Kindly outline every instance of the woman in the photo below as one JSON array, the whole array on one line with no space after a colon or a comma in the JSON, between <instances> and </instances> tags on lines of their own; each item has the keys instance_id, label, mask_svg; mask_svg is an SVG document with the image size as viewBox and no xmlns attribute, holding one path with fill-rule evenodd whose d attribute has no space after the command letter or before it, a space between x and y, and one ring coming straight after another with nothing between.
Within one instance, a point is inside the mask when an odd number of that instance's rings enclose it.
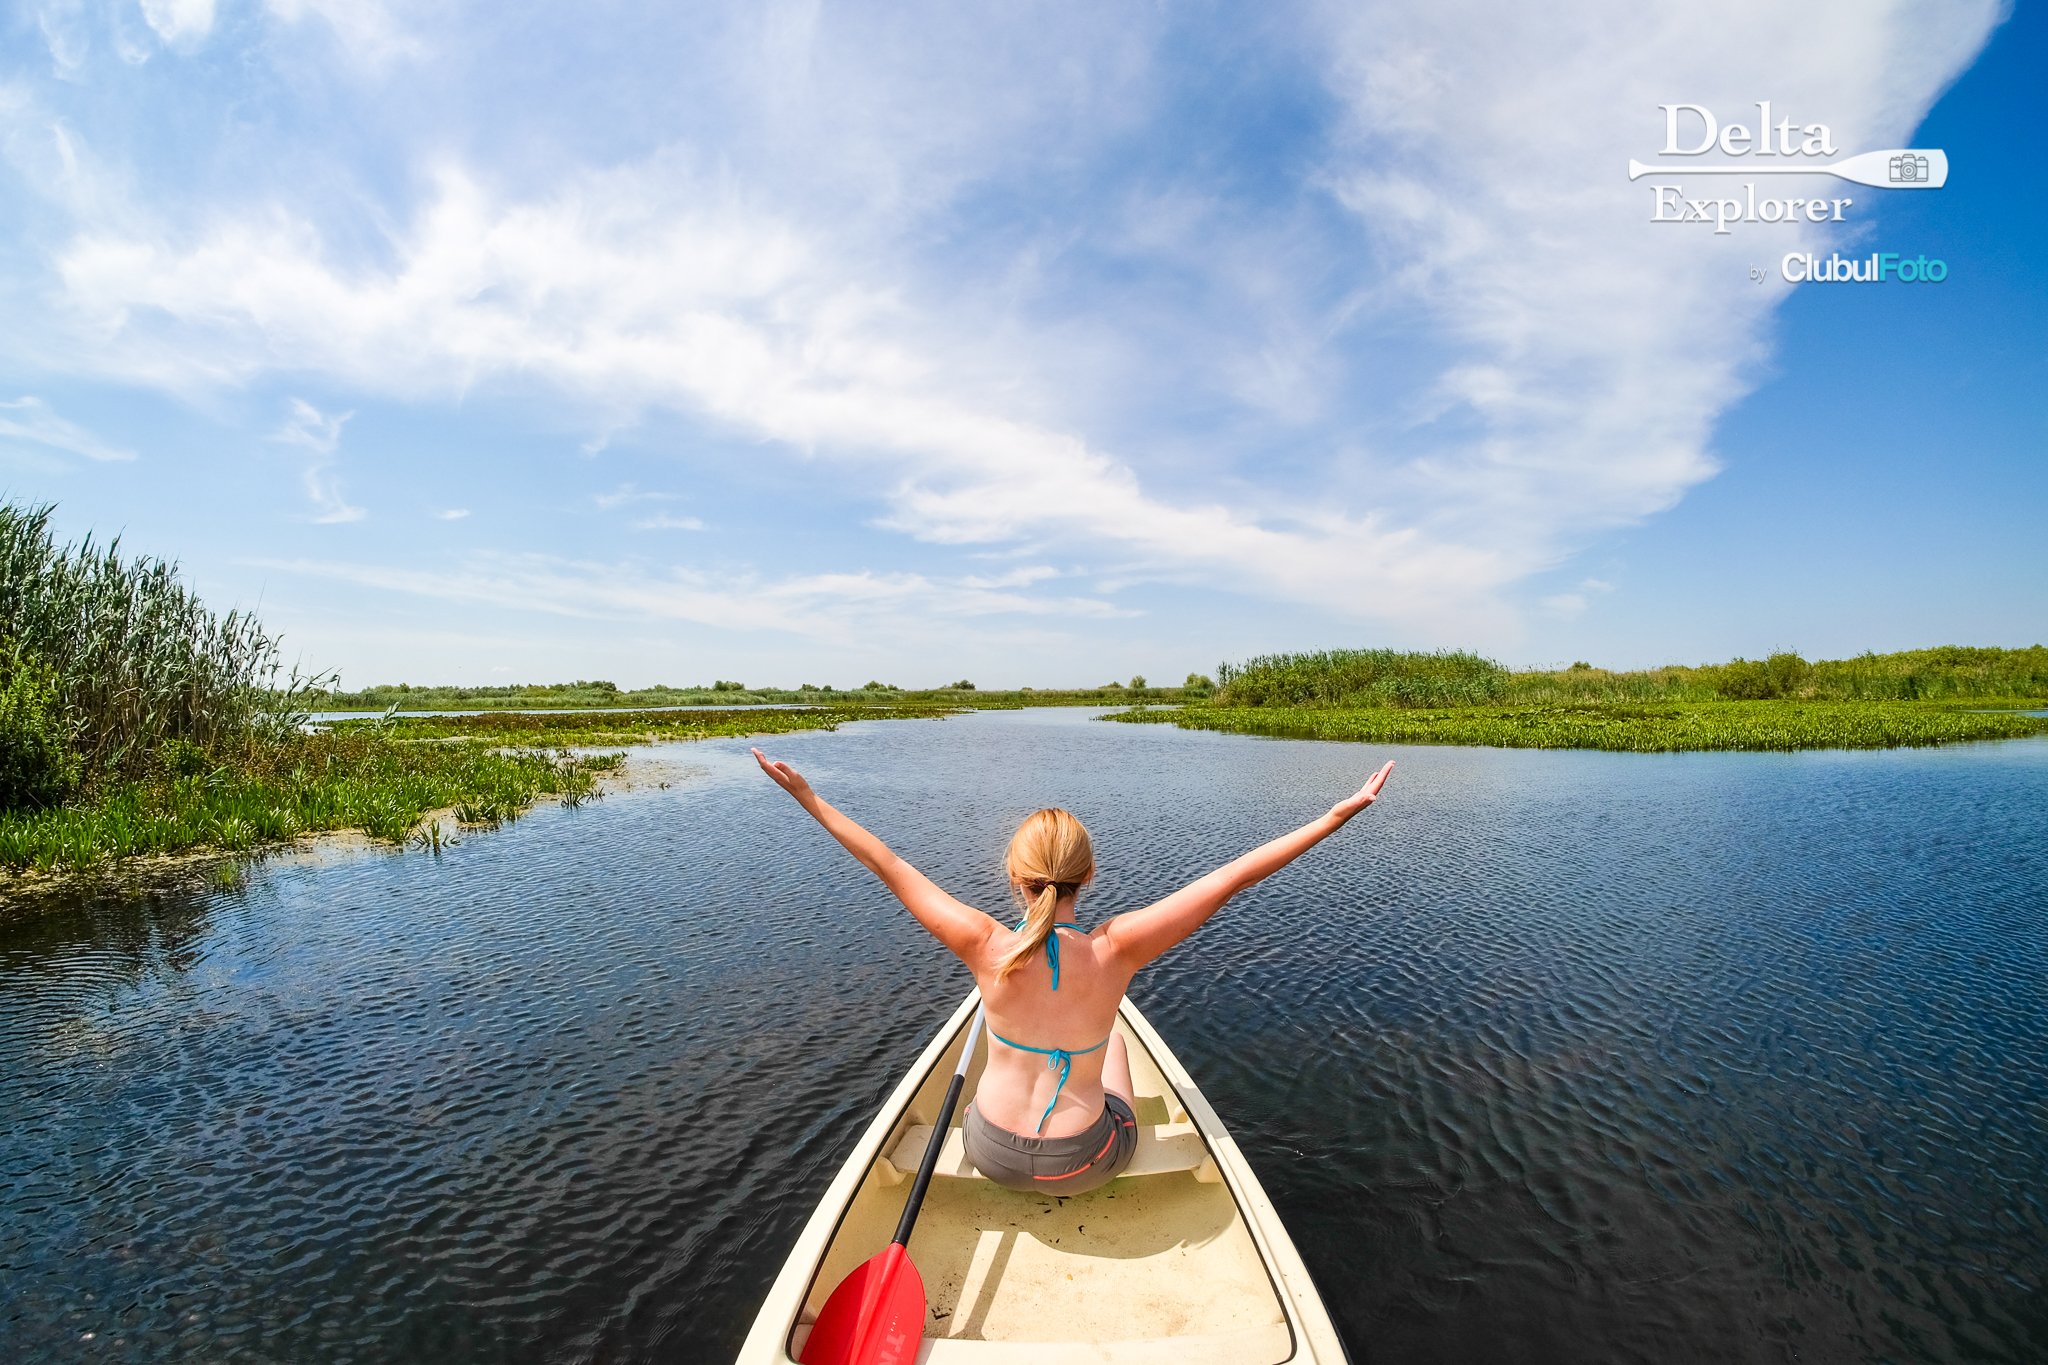
<instances>
[{"instance_id":1,"label":"woman","mask_svg":"<svg viewBox=\"0 0 2048 1365\"><path fill-rule=\"evenodd\" d=\"M971 969L983 995L990 1038L987 1064L962 1128L967 1155L982 1175L1010 1188L1064 1196L1086 1192L1112 1179L1128 1165L1137 1141L1134 1091L1125 1043L1112 1032L1118 1006L1136 972L1193 933L1233 895L1272 874L1333 833L1376 800L1394 765L1390 760L1357 792L1320 818L1219 868L1149 907L1114 917L1088 932L1072 922L1076 896L1095 873L1090 841L1080 822L1063 810L1042 810L1025 820L1011 841L1007 862L1012 891L1026 911L1014 929L948 895L855 822L822 800L797 772L754 749L761 768L896 895L915 918Z\"/></svg>"}]
</instances>

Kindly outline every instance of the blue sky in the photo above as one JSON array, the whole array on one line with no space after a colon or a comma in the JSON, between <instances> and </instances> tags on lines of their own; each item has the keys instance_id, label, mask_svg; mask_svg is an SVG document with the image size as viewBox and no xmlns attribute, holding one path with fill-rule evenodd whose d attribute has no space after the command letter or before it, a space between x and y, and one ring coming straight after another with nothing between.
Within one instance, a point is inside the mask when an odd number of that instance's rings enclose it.
<instances>
[{"instance_id":1,"label":"blue sky","mask_svg":"<svg viewBox=\"0 0 2048 1365\"><path fill-rule=\"evenodd\" d=\"M257 606L296 656L349 682L551 680L1081 684L1143 672L1156 681L1267 650L1366 644L1472 647L1514 664L1695 662L1792 646L1816 657L1953 642L2022 645L2044 639L2048 298L2039 263L2048 22L1992 4L1456 5L416 4L350 0L41 0L11 10L0 72L0 284L11 322L0 348L0 484L11 498L57 502L59 528L176 559L215 604ZM1759 192L1853 197L1841 223L1651 223L1652 184L1739 195L1743 177L1685 174L1730 156L1664 157L1665 104L1700 104L1753 132L1760 99L1838 149L1944 148L1952 168L1943 190L1880 190L1821 176L1754 177ZM1787 251L1941 256L1941 284L1786 284L1778 262Z\"/></svg>"}]
</instances>

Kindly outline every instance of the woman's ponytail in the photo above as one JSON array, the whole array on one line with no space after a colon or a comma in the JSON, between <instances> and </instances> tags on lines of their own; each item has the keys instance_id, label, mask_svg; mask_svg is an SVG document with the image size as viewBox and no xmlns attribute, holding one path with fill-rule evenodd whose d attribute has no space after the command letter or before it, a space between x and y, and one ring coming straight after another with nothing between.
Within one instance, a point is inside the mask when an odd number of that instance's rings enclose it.
<instances>
[{"instance_id":1,"label":"woman's ponytail","mask_svg":"<svg viewBox=\"0 0 2048 1365\"><path fill-rule=\"evenodd\" d=\"M1040 948L1051 934L1060 899L1073 894L1093 873L1092 847L1085 829L1077 819L1063 810L1049 809L1037 812L1022 824L1010 844L1007 861L1012 890L1026 914L1019 941L997 963L994 975L999 982Z\"/></svg>"}]
</instances>

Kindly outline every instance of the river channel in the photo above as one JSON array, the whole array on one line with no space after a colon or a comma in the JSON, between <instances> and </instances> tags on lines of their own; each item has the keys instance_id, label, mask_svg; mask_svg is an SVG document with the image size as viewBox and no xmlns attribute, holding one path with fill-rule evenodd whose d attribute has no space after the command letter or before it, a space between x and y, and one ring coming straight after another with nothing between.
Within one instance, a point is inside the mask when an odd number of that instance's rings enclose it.
<instances>
[{"instance_id":1,"label":"river channel","mask_svg":"<svg viewBox=\"0 0 2048 1365\"><path fill-rule=\"evenodd\" d=\"M1061 804L1091 825L1102 873L1079 907L1083 925L1135 906L1325 808L1389 755L1401 761L1386 799L1331 843L1235 903L1131 991L1221 1113L1274 1199L1359 1362L2032 1361L2048 1351L2048 740L1876 753L1633 755L1317 744L1092 723L1088 711L1045 710L862 724L771 741L830 797L967 901L1004 912L1000 851L1021 816ZM553 806L442 851L364 851L258 865L235 890L93 901L0 924L0 1358L43 1361L496 1362L729 1360L802 1222L882 1097L971 981L870 879L752 767L743 740L653 750L671 778L574 811Z\"/></svg>"}]
</instances>

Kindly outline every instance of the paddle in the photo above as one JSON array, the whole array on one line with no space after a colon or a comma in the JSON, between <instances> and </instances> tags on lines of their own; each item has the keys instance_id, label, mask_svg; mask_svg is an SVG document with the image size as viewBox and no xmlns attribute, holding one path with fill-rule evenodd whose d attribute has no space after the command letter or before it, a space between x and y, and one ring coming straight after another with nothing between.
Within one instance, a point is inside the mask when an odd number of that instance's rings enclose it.
<instances>
[{"instance_id":1,"label":"paddle","mask_svg":"<svg viewBox=\"0 0 2048 1365\"><path fill-rule=\"evenodd\" d=\"M927 1304L921 1277L908 1255L907 1245L935 1170L983 1020L984 1010L978 1007L891 1245L849 1274L828 1298L800 1357L801 1365L911 1365L922 1342Z\"/></svg>"},{"instance_id":2,"label":"paddle","mask_svg":"<svg viewBox=\"0 0 2048 1365\"><path fill-rule=\"evenodd\" d=\"M1949 165L1944 151L1936 149L1898 149L1869 152L1835 163L1811 163L1780 167L1745 165L1646 165L1632 159L1628 164L1631 182L1646 174L1657 173L1674 176L1695 174L1788 175L1826 174L1868 186L1893 189L1938 189L1945 185Z\"/></svg>"}]
</instances>

